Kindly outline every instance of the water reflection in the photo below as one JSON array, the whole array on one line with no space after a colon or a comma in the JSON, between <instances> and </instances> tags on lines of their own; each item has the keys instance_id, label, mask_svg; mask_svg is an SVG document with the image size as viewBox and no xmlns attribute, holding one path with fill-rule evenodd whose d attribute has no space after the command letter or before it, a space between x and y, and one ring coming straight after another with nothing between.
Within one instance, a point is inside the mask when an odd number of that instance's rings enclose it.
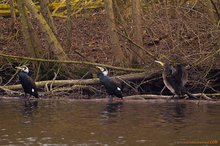
<instances>
[{"instance_id":1,"label":"water reflection","mask_svg":"<svg viewBox=\"0 0 220 146\"><path fill-rule=\"evenodd\" d=\"M174 107L174 113L175 113L174 117L184 118L185 117L186 109L186 104L184 103L176 103Z\"/></svg>"},{"instance_id":2,"label":"water reflection","mask_svg":"<svg viewBox=\"0 0 220 146\"><path fill-rule=\"evenodd\" d=\"M219 122L220 124L220 106L216 104L205 104L198 106L195 104L181 102L145 103L140 103L116 102L112 103L76 101L70 102L59 101L31 100L26 102L26 103L20 100L14 101L3 101L0 105L0 145L57 145L122 145L136 145L140 146L167 145L174 145L180 141L202 141L219 140L220 130Z\"/></svg>"},{"instance_id":3,"label":"water reflection","mask_svg":"<svg viewBox=\"0 0 220 146\"><path fill-rule=\"evenodd\" d=\"M107 113L114 113L120 111L121 111L122 105L123 107L123 102L113 102L115 103L110 103L106 104L105 111L107 111Z\"/></svg>"},{"instance_id":4,"label":"water reflection","mask_svg":"<svg viewBox=\"0 0 220 146\"><path fill-rule=\"evenodd\" d=\"M112 103L107 103L101 113L101 115L102 119L105 124L109 123L114 122L114 119L112 118L120 116L120 112L122 111L123 106L123 102L110 102Z\"/></svg>"},{"instance_id":5,"label":"water reflection","mask_svg":"<svg viewBox=\"0 0 220 146\"><path fill-rule=\"evenodd\" d=\"M27 116L32 116L35 111L37 110L38 106L38 101L34 99L26 99L22 100L22 106L23 104L22 113L23 115L29 117Z\"/></svg>"},{"instance_id":6,"label":"water reflection","mask_svg":"<svg viewBox=\"0 0 220 146\"><path fill-rule=\"evenodd\" d=\"M169 112L173 112L172 113L171 115L176 119L177 118L184 118L185 117L186 109L186 104L181 102L182 103L178 102L174 102L172 106L169 106L171 107L167 109L171 111Z\"/></svg>"},{"instance_id":7,"label":"water reflection","mask_svg":"<svg viewBox=\"0 0 220 146\"><path fill-rule=\"evenodd\" d=\"M169 123L173 123L180 122L185 119L186 115L186 104L181 102L172 102L174 103L169 103L165 109L164 111L160 111L164 113L164 117L166 121L167 120Z\"/></svg>"}]
</instances>

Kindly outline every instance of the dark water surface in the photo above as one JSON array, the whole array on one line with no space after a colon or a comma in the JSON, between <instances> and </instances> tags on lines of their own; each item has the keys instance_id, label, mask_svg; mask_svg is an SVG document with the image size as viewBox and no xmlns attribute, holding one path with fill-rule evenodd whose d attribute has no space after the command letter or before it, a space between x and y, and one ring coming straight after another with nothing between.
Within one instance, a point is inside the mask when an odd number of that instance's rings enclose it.
<instances>
[{"instance_id":1,"label":"dark water surface","mask_svg":"<svg viewBox=\"0 0 220 146\"><path fill-rule=\"evenodd\" d=\"M19 100L0 100L0 145L58 145L95 146L101 145L108 146L115 145L138 146L142 145L147 146L151 146L180 145L185 142L209 142L215 140L220 141L220 104L216 104L210 103L198 105L190 102L174 102L170 101L166 102L147 102L141 103L135 102L133 103L129 102L109 104L105 102L85 101L56 101L40 100L36 102L32 102L25 106L23 101Z\"/></svg>"}]
</instances>

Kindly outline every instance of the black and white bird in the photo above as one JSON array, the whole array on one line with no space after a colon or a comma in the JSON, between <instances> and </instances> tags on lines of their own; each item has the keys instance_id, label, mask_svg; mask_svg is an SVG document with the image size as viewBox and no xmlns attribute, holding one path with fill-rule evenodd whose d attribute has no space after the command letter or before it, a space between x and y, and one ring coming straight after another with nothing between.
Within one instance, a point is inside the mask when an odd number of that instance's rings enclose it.
<instances>
[{"instance_id":1,"label":"black and white bird","mask_svg":"<svg viewBox=\"0 0 220 146\"><path fill-rule=\"evenodd\" d=\"M15 68L19 70L18 77L19 75L19 79L25 93L25 98L27 95L28 94L29 94L35 97L36 98L38 98L38 94L36 85L32 78L28 75L29 71L28 67L26 66L20 66L22 67L17 67Z\"/></svg>"},{"instance_id":2,"label":"black and white bird","mask_svg":"<svg viewBox=\"0 0 220 146\"><path fill-rule=\"evenodd\" d=\"M190 93L189 93L185 87L186 82L187 84L188 78L188 74L185 68L181 64L177 64L175 67L173 66L169 63L164 63L160 61L154 61L156 62L163 66L163 74L162 72L163 81L166 87L170 90L173 95L178 95L178 97L182 96L186 94L187 94L187 96L191 98L196 98L197 100L197 97L196 97Z\"/></svg>"},{"instance_id":3,"label":"black and white bird","mask_svg":"<svg viewBox=\"0 0 220 146\"><path fill-rule=\"evenodd\" d=\"M108 70L105 68L97 66L98 70L99 68L101 72L98 73L98 76L100 81L102 85L104 85L105 88L110 97L110 101L112 101L112 97L115 96L121 99L123 99L121 88L110 78L108 76Z\"/></svg>"}]
</instances>

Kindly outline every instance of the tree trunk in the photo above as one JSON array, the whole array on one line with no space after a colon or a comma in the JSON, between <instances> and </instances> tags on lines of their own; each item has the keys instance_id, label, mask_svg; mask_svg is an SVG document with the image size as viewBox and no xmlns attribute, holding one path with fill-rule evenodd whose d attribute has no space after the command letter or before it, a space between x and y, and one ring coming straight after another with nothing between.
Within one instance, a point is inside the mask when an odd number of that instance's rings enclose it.
<instances>
[{"instance_id":1,"label":"tree trunk","mask_svg":"<svg viewBox=\"0 0 220 146\"><path fill-rule=\"evenodd\" d=\"M72 24L71 17L72 19L71 15L72 17L71 12L72 14L71 5L71 1L70 0L66 0L67 14L67 27L66 25L67 29L66 28L67 32L66 30L67 35L67 39L66 48L71 48L72 33Z\"/></svg>"},{"instance_id":2,"label":"tree trunk","mask_svg":"<svg viewBox=\"0 0 220 146\"><path fill-rule=\"evenodd\" d=\"M143 33L141 19L142 21L141 13L142 15L141 9L141 5L140 0L132 0L132 9L133 25L134 33L133 37L133 41L140 46L143 46ZM131 62L132 64L136 64L141 63L141 61L140 56L142 59L143 55L143 51L136 46L131 47L133 48L134 52L135 52L137 53L132 53L131 56Z\"/></svg>"},{"instance_id":3,"label":"tree trunk","mask_svg":"<svg viewBox=\"0 0 220 146\"><path fill-rule=\"evenodd\" d=\"M26 6L30 12L33 17L38 20L40 27L43 33L45 34L47 42L51 45L52 50L57 58L61 60L69 60L68 56L67 56L59 42L54 34L52 30L49 26L44 18L40 12L39 14L39 12L33 5L33 1L29 0L24 0Z\"/></svg>"},{"instance_id":4,"label":"tree trunk","mask_svg":"<svg viewBox=\"0 0 220 146\"><path fill-rule=\"evenodd\" d=\"M10 6L10 10L11 20L11 31L15 30L14 29L14 28L16 17L14 4L14 0L10 0L9 2Z\"/></svg>"},{"instance_id":5,"label":"tree trunk","mask_svg":"<svg viewBox=\"0 0 220 146\"><path fill-rule=\"evenodd\" d=\"M177 18L176 13L176 9L180 2L180 1L175 0L171 0L171 2L168 6L170 9L170 15L171 19L176 19Z\"/></svg>"},{"instance_id":6,"label":"tree trunk","mask_svg":"<svg viewBox=\"0 0 220 146\"><path fill-rule=\"evenodd\" d=\"M211 20L213 24L217 25L219 20L220 20L220 16L218 15L220 15L218 11L218 8L216 7L217 3L213 3L215 2L213 0L210 0L206 1L206 2L208 9L209 17Z\"/></svg>"},{"instance_id":7,"label":"tree trunk","mask_svg":"<svg viewBox=\"0 0 220 146\"><path fill-rule=\"evenodd\" d=\"M211 0L210 1L212 5L212 9L210 11L212 10L213 15L212 13L213 17L213 21L217 26L220 20L220 12L219 8L220 6L220 2L219 1L213 2L215 1Z\"/></svg>"},{"instance_id":8,"label":"tree trunk","mask_svg":"<svg viewBox=\"0 0 220 146\"><path fill-rule=\"evenodd\" d=\"M32 57L36 57L36 52L34 46L35 46L34 43L35 43L33 39L33 37L31 33L32 32L33 34L33 31L32 26L28 20L27 14L23 3L22 1L18 0L17 3L17 5L19 12L22 25L22 30L26 45L27 51L28 49L28 54Z\"/></svg>"},{"instance_id":9,"label":"tree trunk","mask_svg":"<svg viewBox=\"0 0 220 146\"><path fill-rule=\"evenodd\" d=\"M219 29L220 27L219 23L220 21L220 11L218 9L218 5L220 8L220 2L216 2L216 3L212 0L207 0L209 1L205 1L207 2L208 8L209 17L214 25L218 27ZM217 39L217 48L219 48L220 46L220 37L218 38Z\"/></svg>"},{"instance_id":10,"label":"tree trunk","mask_svg":"<svg viewBox=\"0 0 220 146\"><path fill-rule=\"evenodd\" d=\"M124 54L121 47L120 46L119 42L119 38L116 31L115 17L114 16L113 5L112 0L104 0L105 7L106 13L107 24L108 26L110 39L111 43L111 47L113 52L114 60L116 64L123 64L125 63L125 59Z\"/></svg>"},{"instance_id":11,"label":"tree trunk","mask_svg":"<svg viewBox=\"0 0 220 146\"><path fill-rule=\"evenodd\" d=\"M49 1L47 0L39 0L40 4L40 10L43 16L47 22L48 24L55 34L57 34L57 31L52 18L51 13L48 7L48 5Z\"/></svg>"}]
</instances>

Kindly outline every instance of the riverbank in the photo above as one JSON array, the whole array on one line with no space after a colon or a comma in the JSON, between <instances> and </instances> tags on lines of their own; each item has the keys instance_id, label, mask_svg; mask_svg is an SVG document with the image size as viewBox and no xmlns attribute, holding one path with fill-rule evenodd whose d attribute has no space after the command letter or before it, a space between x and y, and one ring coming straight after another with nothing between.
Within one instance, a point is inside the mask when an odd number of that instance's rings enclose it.
<instances>
[{"instance_id":1,"label":"riverbank","mask_svg":"<svg viewBox=\"0 0 220 146\"><path fill-rule=\"evenodd\" d=\"M211 99L213 100L202 99L202 98L197 100L193 99L182 99L172 98L172 96L168 96L152 95L135 95L133 96L127 96L123 98L123 100L117 98L113 98L113 102L111 103L162 103L166 102L170 103L174 102L174 103L178 102L179 103L191 103L199 105L200 104L220 104L220 99ZM98 97L90 99L77 98L69 97L70 98L59 96L61 97L55 96L57 97L50 98L42 97L38 99L34 98L29 98L30 101L55 101L74 102L100 102L109 103L108 98L106 97ZM24 100L23 96L0 96L0 100L9 101L9 102L15 100Z\"/></svg>"}]
</instances>

